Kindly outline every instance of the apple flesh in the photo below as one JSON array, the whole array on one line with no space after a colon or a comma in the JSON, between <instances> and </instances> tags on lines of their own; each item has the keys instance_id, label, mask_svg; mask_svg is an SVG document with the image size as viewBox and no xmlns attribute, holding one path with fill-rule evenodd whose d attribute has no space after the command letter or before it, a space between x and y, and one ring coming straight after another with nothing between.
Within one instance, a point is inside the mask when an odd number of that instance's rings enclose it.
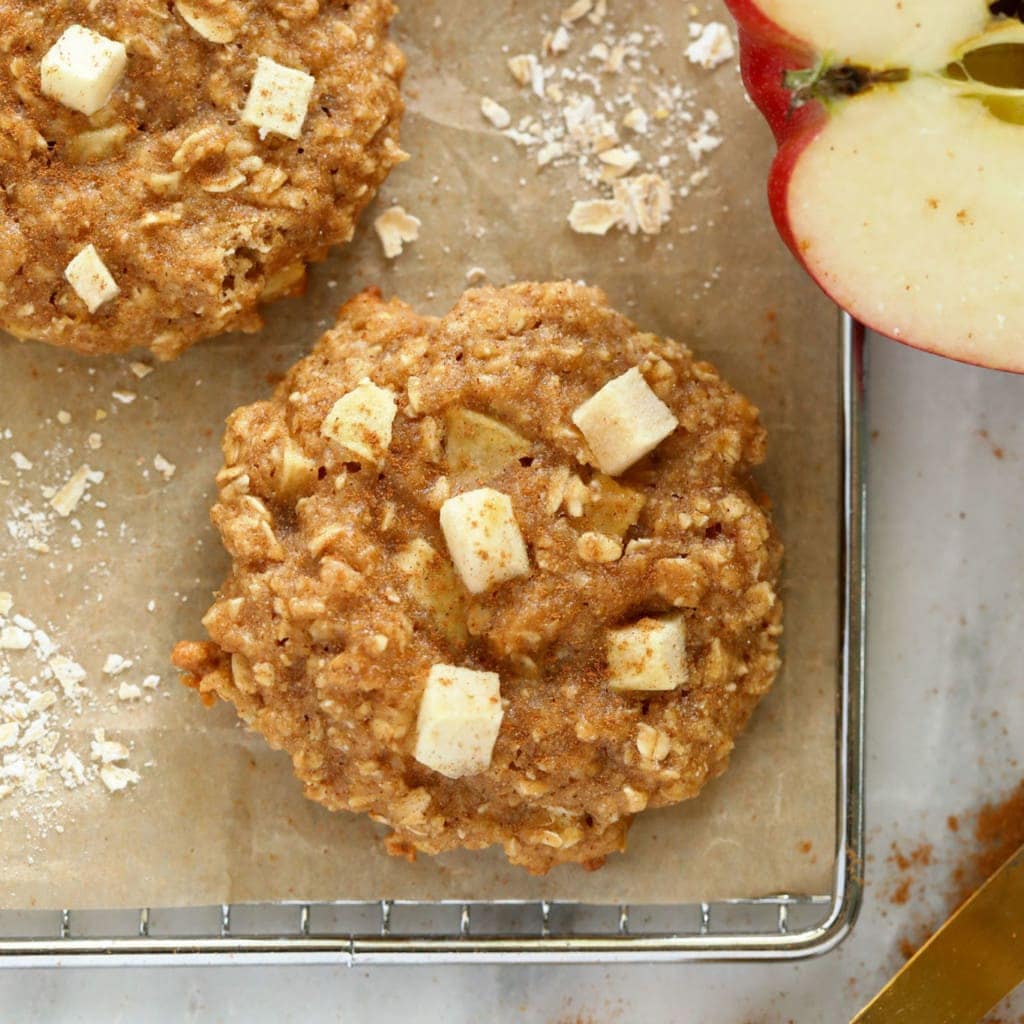
<instances>
[{"instance_id":1,"label":"apple flesh","mask_svg":"<svg viewBox=\"0 0 1024 1024\"><path fill-rule=\"evenodd\" d=\"M775 133L780 148L769 180L769 199L780 234L821 287L841 306L872 328L899 341L958 360L1024 373L1024 187L1019 169L1024 162L1024 12L1024 2L970 0L727 0L740 25L741 59L746 86Z\"/></svg>"}]
</instances>

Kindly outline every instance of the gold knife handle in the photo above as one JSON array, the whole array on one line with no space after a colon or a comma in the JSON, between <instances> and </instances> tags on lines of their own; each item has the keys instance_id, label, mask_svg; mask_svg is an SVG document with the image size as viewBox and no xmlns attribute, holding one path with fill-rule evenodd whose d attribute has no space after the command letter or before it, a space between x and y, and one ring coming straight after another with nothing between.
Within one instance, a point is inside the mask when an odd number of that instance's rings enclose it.
<instances>
[{"instance_id":1,"label":"gold knife handle","mask_svg":"<svg viewBox=\"0 0 1024 1024\"><path fill-rule=\"evenodd\" d=\"M852 1024L976 1024L998 1003L1024 981L1024 851L1023 847L949 919L864 1010L854 1018Z\"/></svg>"}]
</instances>

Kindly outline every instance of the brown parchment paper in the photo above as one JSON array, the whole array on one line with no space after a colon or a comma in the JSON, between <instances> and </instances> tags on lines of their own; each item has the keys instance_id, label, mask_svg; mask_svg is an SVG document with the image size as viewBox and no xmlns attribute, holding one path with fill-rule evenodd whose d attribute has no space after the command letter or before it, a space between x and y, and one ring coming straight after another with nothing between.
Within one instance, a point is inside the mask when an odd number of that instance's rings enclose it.
<instances>
[{"instance_id":1,"label":"brown parchment paper","mask_svg":"<svg viewBox=\"0 0 1024 1024\"><path fill-rule=\"evenodd\" d=\"M57 523L49 555L32 553L5 535L0 540L0 589L13 590L18 610L42 623L90 671L87 685L105 693L120 680L160 673L163 685L151 705L91 712L68 722L81 748L96 725L133 746L131 763L143 773L138 786L113 798L96 785L59 796L63 829L40 839L28 814L12 819L10 801L0 805L0 906L137 907L283 899L551 899L645 903L757 896L777 892L828 892L834 857L834 772L838 597L836 314L785 253L770 224L763 184L772 142L729 65L710 73L690 66L683 57L689 20L728 19L721 3L667 4L660 0L609 0L617 23L661 23L668 41L657 60L694 86L721 116L725 145L707 158L712 173L659 237L581 238L564 224L572 199L584 194L571 169L535 170L531 159L480 119L481 93L515 104L515 86L504 67L507 54L538 49L541 18L558 19L560 0L408 0L395 28L410 61L403 143L414 159L393 176L352 246L315 270L307 296L271 307L264 334L209 342L140 382L123 359L89 362L40 345L0 341L0 461L6 470L14 447L42 465L22 479L1 470L0 506L41 502L40 483L60 483L84 461L107 476L77 511L83 544L71 547L72 524ZM730 772L688 805L640 816L626 852L595 874L568 866L540 880L507 866L499 853L453 854L409 864L383 853L381 829L362 817L330 814L304 799L287 760L238 727L230 708L205 709L175 682L167 656L176 639L203 637L199 620L227 564L207 517L223 419L234 407L267 394L276 375L308 349L345 297L370 284L440 314L456 299L475 265L496 285L518 279L579 278L602 286L644 328L686 340L759 404L770 431L771 455L760 479L774 499L786 546L786 669L738 746ZM384 261L370 224L374 215L396 200L424 221L420 239L394 264ZM111 651L136 659L132 671L113 681L99 671ZM157 451L178 466L168 483L151 467ZM129 406L110 398L116 388L139 393ZM88 451L86 437L101 430L103 449ZM67 427L54 422L59 408L73 414Z\"/></svg>"}]
</instances>

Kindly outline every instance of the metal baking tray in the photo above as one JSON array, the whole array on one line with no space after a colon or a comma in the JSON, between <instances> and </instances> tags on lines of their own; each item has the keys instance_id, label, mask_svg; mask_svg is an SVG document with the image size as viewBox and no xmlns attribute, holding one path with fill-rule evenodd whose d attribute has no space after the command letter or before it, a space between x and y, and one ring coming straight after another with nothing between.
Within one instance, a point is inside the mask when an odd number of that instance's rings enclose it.
<instances>
[{"instance_id":1,"label":"metal baking tray","mask_svg":"<svg viewBox=\"0 0 1024 1024\"><path fill-rule=\"evenodd\" d=\"M333 962L352 966L384 963L602 961L795 960L825 953L840 943L851 930L861 905L864 831L863 713L864 707L866 508L864 461L864 329L844 315L841 319L839 345L841 401L839 436L841 465L840 652L837 673L835 868L830 893L782 893L764 898L670 905L601 905L553 901L465 903L434 903L402 901L244 904L164 910L143 908L127 911L0 911L0 965L119 964L242 962Z\"/></svg>"}]
</instances>

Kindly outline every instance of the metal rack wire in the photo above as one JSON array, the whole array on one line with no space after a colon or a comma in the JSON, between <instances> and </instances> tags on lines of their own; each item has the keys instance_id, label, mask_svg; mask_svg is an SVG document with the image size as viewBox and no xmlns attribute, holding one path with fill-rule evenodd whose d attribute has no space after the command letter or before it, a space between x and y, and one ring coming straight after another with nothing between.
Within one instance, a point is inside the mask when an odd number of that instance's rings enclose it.
<instances>
[{"instance_id":1,"label":"metal rack wire","mask_svg":"<svg viewBox=\"0 0 1024 1024\"><path fill-rule=\"evenodd\" d=\"M841 426L842 488L842 646L837 707L837 769L836 860L831 893L818 895L781 894L770 897L677 905L595 905L544 900L533 902L410 902L402 901L246 904L174 909L19 911L0 911L0 966L17 964L146 962L209 963L226 957L247 962L324 961L354 965L403 962L700 960L705 959L792 960L822 953L837 945L853 926L860 905L863 844L863 763L865 504L863 469L863 329L843 317L840 348L843 413Z\"/></svg>"},{"instance_id":2,"label":"metal rack wire","mask_svg":"<svg viewBox=\"0 0 1024 1024\"><path fill-rule=\"evenodd\" d=\"M175 910L18 912L5 914L0 934L0 947L10 963L38 962L39 955L85 963L107 963L128 956L150 961L167 957L204 962L221 952L258 960L328 960L352 965L406 959L489 959L509 957L518 961L568 957L595 960L689 958L726 954L726 947L744 947L751 957L790 956L794 941L829 932L832 897L781 896L667 907L619 906L590 907L546 901L531 903L446 903L429 905L388 901L353 903L230 905Z\"/></svg>"}]
</instances>

